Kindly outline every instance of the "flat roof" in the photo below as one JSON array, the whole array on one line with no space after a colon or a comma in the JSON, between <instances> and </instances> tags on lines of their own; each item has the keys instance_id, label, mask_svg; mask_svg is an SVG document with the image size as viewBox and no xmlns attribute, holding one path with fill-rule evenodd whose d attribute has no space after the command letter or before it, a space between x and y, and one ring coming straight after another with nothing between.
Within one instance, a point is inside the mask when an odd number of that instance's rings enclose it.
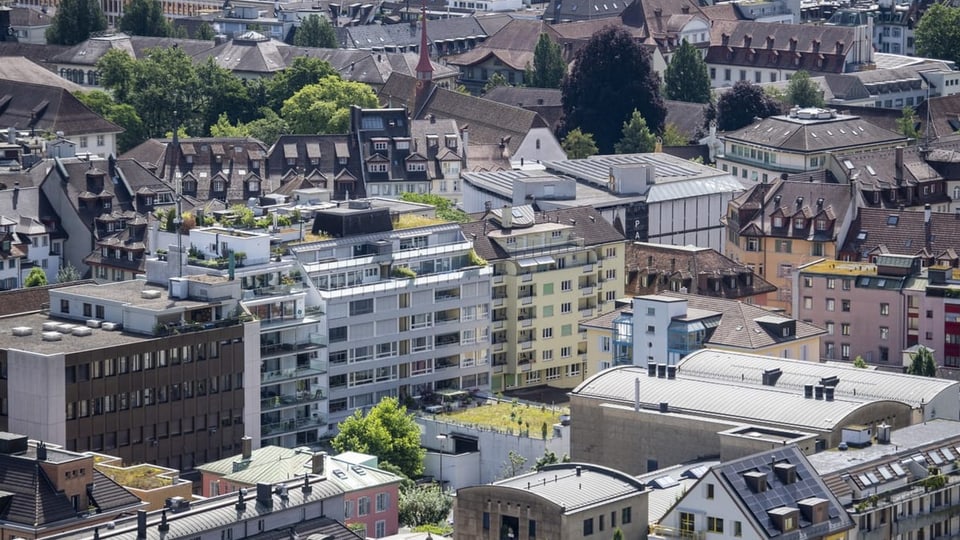
<instances>
[{"instance_id":1,"label":"flat roof","mask_svg":"<svg viewBox=\"0 0 960 540\"><path fill-rule=\"evenodd\" d=\"M567 513L621 498L632 496L644 490L643 484L632 477L616 470L589 464L566 463L544 467L543 469L493 483L496 486L511 488L532 493L563 507Z\"/></svg>"},{"instance_id":2,"label":"flat roof","mask_svg":"<svg viewBox=\"0 0 960 540\"><path fill-rule=\"evenodd\" d=\"M846 276L877 275L877 268L875 264L869 263L846 262L840 261L823 260L803 267L798 271L804 273Z\"/></svg>"},{"instance_id":3,"label":"flat roof","mask_svg":"<svg viewBox=\"0 0 960 540\"><path fill-rule=\"evenodd\" d=\"M45 355L66 354L136 343L151 339L161 339L149 336L122 331L109 331L93 327L89 336L74 336L66 333L60 341L43 341L42 336L43 332L42 325L46 322L58 322L82 327L84 322L50 316L37 312L0 318L0 349L11 350L20 350ZM14 336L13 329L17 327L30 327L33 332L27 336Z\"/></svg>"}]
</instances>

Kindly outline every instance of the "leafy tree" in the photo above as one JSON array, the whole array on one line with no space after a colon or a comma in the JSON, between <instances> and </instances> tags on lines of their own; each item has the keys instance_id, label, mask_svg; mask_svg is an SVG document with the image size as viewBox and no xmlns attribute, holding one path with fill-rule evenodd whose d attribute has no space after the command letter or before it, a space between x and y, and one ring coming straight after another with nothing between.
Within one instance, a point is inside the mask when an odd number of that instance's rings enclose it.
<instances>
[{"instance_id":1,"label":"leafy tree","mask_svg":"<svg viewBox=\"0 0 960 540\"><path fill-rule=\"evenodd\" d=\"M66 283L76 281L82 279L78 269L69 262L64 263L66 264L61 264L57 274L57 283Z\"/></svg>"},{"instance_id":2,"label":"leafy tree","mask_svg":"<svg viewBox=\"0 0 960 540\"><path fill-rule=\"evenodd\" d=\"M562 50L559 44L553 42L546 33L541 33L535 48L533 70L525 75L525 80L528 86L542 88L559 88L567 71L567 65L562 56Z\"/></svg>"},{"instance_id":3,"label":"leafy tree","mask_svg":"<svg viewBox=\"0 0 960 540\"><path fill-rule=\"evenodd\" d=\"M131 88L130 84L134 71L135 61L125 50L114 48L106 52L97 63L97 69L100 75L100 82L103 87L110 89L117 102L126 103L130 97Z\"/></svg>"},{"instance_id":4,"label":"leafy tree","mask_svg":"<svg viewBox=\"0 0 960 540\"><path fill-rule=\"evenodd\" d=\"M483 93L486 93L495 88L503 86L511 86L508 82L506 78L500 73L495 71L487 80L482 90Z\"/></svg>"},{"instance_id":5,"label":"leafy tree","mask_svg":"<svg viewBox=\"0 0 960 540\"><path fill-rule=\"evenodd\" d=\"M960 62L960 8L952 7L946 3L935 2L928 7L915 28L916 46L917 55L956 62Z\"/></svg>"},{"instance_id":6,"label":"leafy tree","mask_svg":"<svg viewBox=\"0 0 960 540\"><path fill-rule=\"evenodd\" d=\"M787 86L786 97L786 103L800 107L821 107L824 105L823 94L818 85L813 82L806 71L800 70L792 75Z\"/></svg>"},{"instance_id":7,"label":"leafy tree","mask_svg":"<svg viewBox=\"0 0 960 540\"><path fill-rule=\"evenodd\" d=\"M685 146L689 144L689 140L687 136L681 132L675 124L671 123L667 123L662 134L662 142L663 146Z\"/></svg>"},{"instance_id":8,"label":"leafy tree","mask_svg":"<svg viewBox=\"0 0 960 540\"><path fill-rule=\"evenodd\" d=\"M302 20L300 27L296 29L294 36L294 45L302 47L331 48L338 48L339 44L336 35L335 30L327 19L316 14L311 14Z\"/></svg>"},{"instance_id":9,"label":"leafy tree","mask_svg":"<svg viewBox=\"0 0 960 540\"><path fill-rule=\"evenodd\" d=\"M124 14L119 23L120 30L131 35L164 37L172 35L172 26L164 15L160 0L131 0L124 9Z\"/></svg>"},{"instance_id":10,"label":"leafy tree","mask_svg":"<svg viewBox=\"0 0 960 540\"><path fill-rule=\"evenodd\" d=\"M275 112L279 113L284 102L305 86L318 83L327 76L338 74L329 63L321 59L309 57L296 57L290 67L276 74L270 79L265 88L267 103Z\"/></svg>"},{"instance_id":11,"label":"leafy tree","mask_svg":"<svg viewBox=\"0 0 960 540\"><path fill-rule=\"evenodd\" d=\"M718 128L722 131L736 130L753 122L754 118L765 118L780 112L780 104L767 97L760 87L747 81L738 81L731 89L723 93L717 102Z\"/></svg>"},{"instance_id":12,"label":"leafy tree","mask_svg":"<svg viewBox=\"0 0 960 540\"><path fill-rule=\"evenodd\" d=\"M613 540L623 540L624 538L622 530L618 527L617 527L614 532L613 536Z\"/></svg>"},{"instance_id":13,"label":"leafy tree","mask_svg":"<svg viewBox=\"0 0 960 540\"><path fill-rule=\"evenodd\" d=\"M61 0L50 26L46 31L45 36L48 44L61 45L75 45L88 39L92 33L103 31L107 29L107 21L98 0Z\"/></svg>"},{"instance_id":14,"label":"leafy tree","mask_svg":"<svg viewBox=\"0 0 960 540\"><path fill-rule=\"evenodd\" d=\"M592 134L588 133L584 133L578 128L567 133L567 134L561 142L561 146L569 159L579 159L588 157L597 154L598 150Z\"/></svg>"},{"instance_id":15,"label":"leafy tree","mask_svg":"<svg viewBox=\"0 0 960 540\"><path fill-rule=\"evenodd\" d=\"M363 108L376 108L379 104L377 97L370 86L362 83L342 80L339 76L326 76L319 83L305 86L284 102L281 111L281 116L289 125L293 133L304 134L315 134L346 133L349 128L351 105L357 105Z\"/></svg>"},{"instance_id":16,"label":"leafy tree","mask_svg":"<svg viewBox=\"0 0 960 540\"><path fill-rule=\"evenodd\" d=\"M711 95L711 86L706 64L697 48L687 41L683 41L674 53L665 72L664 78L667 98L680 101L698 103L706 103L710 101Z\"/></svg>"},{"instance_id":17,"label":"leafy tree","mask_svg":"<svg viewBox=\"0 0 960 540\"><path fill-rule=\"evenodd\" d=\"M660 79L651 68L650 53L642 46L622 27L609 26L593 35L583 48L577 52L573 68L561 85L563 110L565 117L564 131L569 133L578 128L584 133L592 133L599 151L606 154L611 153L620 136L617 127L628 121L634 110L638 110L652 132L660 132L663 128L666 110L659 92Z\"/></svg>"},{"instance_id":18,"label":"leafy tree","mask_svg":"<svg viewBox=\"0 0 960 540\"><path fill-rule=\"evenodd\" d=\"M409 202L433 205L436 209L436 216L441 219L452 222L464 223L470 220L469 216L464 212L455 208L450 200L435 194L423 194L410 192L406 192L400 195L401 200Z\"/></svg>"},{"instance_id":19,"label":"leafy tree","mask_svg":"<svg viewBox=\"0 0 960 540\"><path fill-rule=\"evenodd\" d=\"M862 356L859 355L854 359L853 364L854 367L864 369L868 367L868 365L864 359L863 360Z\"/></svg>"},{"instance_id":20,"label":"leafy tree","mask_svg":"<svg viewBox=\"0 0 960 540\"><path fill-rule=\"evenodd\" d=\"M527 460L524 456L512 450L508 451L508 461L503 464L503 473L505 478L509 478L517 475L523 472L525 464Z\"/></svg>"},{"instance_id":21,"label":"leafy tree","mask_svg":"<svg viewBox=\"0 0 960 540\"><path fill-rule=\"evenodd\" d=\"M28 288L47 285L48 283L44 270L39 267L33 267L27 276L24 281L24 287Z\"/></svg>"},{"instance_id":22,"label":"leafy tree","mask_svg":"<svg viewBox=\"0 0 960 540\"><path fill-rule=\"evenodd\" d=\"M120 133L117 137L118 152L122 153L138 145L147 139L142 121L136 111L131 105L118 103L106 92L95 90L88 92L77 91L74 95L83 102L89 108L106 119L124 128L124 132Z\"/></svg>"},{"instance_id":23,"label":"leafy tree","mask_svg":"<svg viewBox=\"0 0 960 540\"><path fill-rule=\"evenodd\" d=\"M908 374L931 377L935 377L937 372L937 366L931 350L921 346L916 353L911 356L911 363L907 371Z\"/></svg>"},{"instance_id":24,"label":"leafy tree","mask_svg":"<svg viewBox=\"0 0 960 540\"><path fill-rule=\"evenodd\" d=\"M204 21L198 26L195 34L194 39L200 40L211 41L215 38L215 33L213 28L209 23Z\"/></svg>"},{"instance_id":25,"label":"leafy tree","mask_svg":"<svg viewBox=\"0 0 960 540\"><path fill-rule=\"evenodd\" d=\"M398 513L399 522L404 526L417 527L445 522L452 506L452 496L430 485L423 485L401 489L399 494Z\"/></svg>"},{"instance_id":26,"label":"leafy tree","mask_svg":"<svg viewBox=\"0 0 960 540\"><path fill-rule=\"evenodd\" d=\"M196 112L202 116L202 126L199 132L206 133L210 126L217 121L220 113L226 113L231 120L251 120L257 117L256 110L240 78L234 75L230 70L217 65L213 58L209 57L206 61L196 66L197 78L204 83L199 87L200 109Z\"/></svg>"},{"instance_id":27,"label":"leafy tree","mask_svg":"<svg viewBox=\"0 0 960 540\"><path fill-rule=\"evenodd\" d=\"M221 113L218 118L217 122L210 127L210 133L212 137L233 138L241 138L249 135L249 130L245 124L239 123L236 125L232 125L227 117L226 113Z\"/></svg>"},{"instance_id":28,"label":"leafy tree","mask_svg":"<svg viewBox=\"0 0 960 540\"><path fill-rule=\"evenodd\" d=\"M251 121L245 124L250 136L258 140L271 147L279 138L281 134L290 133L290 127L276 112L264 106L261 110L262 117Z\"/></svg>"},{"instance_id":29,"label":"leafy tree","mask_svg":"<svg viewBox=\"0 0 960 540\"><path fill-rule=\"evenodd\" d=\"M917 117L914 108L911 106L907 106L902 109L901 117L896 120L896 131L909 138L916 139L920 136L917 126Z\"/></svg>"},{"instance_id":30,"label":"leafy tree","mask_svg":"<svg viewBox=\"0 0 960 540\"><path fill-rule=\"evenodd\" d=\"M340 431L331 443L338 452L354 451L376 455L381 462L391 463L401 470L407 477L416 478L422 473L425 452L420 445L420 430L413 417L394 397L387 397L375 406L365 416L360 409L340 424Z\"/></svg>"},{"instance_id":31,"label":"leafy tree","mask_svg":"<svg viewBox=\"0 0 960 540\"><path fill-rule=\"evenodd\" d=\"M545 450L544 455L537 459L532 470L538 471L542 470L543 467L547 465L561 463L566 463L570 462L570 457L567 455L559 456L554 452L550 450Z\"/></svg>"},{"instance_id":32,"label":"leafy tree","mask_svg":"<svg viewBox=\"0 0 960 540\"><path fill-rule=\"evenodd\" d=\"M641 153L654 151L656 143L656 137L649 129L645 120L641 115L639 111L634 110L628 122L624 122L622 131L623 137L615 144L614 151L619 154L632 153Z\"/></svg>"}]
</instances>

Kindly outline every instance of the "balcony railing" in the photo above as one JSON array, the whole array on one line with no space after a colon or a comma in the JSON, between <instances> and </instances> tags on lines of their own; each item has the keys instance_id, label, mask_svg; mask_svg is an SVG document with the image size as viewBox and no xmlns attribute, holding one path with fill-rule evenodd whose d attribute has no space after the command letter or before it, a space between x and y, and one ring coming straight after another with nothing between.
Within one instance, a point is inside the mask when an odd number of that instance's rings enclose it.
<instances>
[{"instance_id":1,"label":"balcony railing","mask_svg":"<svg viewBox=\"0 0 960 540\"><path fill-rule=\"evenodd\" d=\"M299 417L294 419L282 420L280 422L265 424L261 424L261 436L271 436L284 433L298 431L309 428L321 427L326 425L326 419L321 415L318 414L312 417Z\"/></svg>"},{"instance_id":2,"label":"balcony railing","mask_svg":"<svg viewBox=\"0 0 960 540\"><path fill-rule=\"evenodd\" d=\"M651 525L650 530L650 535L654 536L670 538L677 538L693 540L703 540L705 537L705 532L687 531L675 528L658 525Z\"/></svg>"},{"instance_id":3,"label":"balcony railing","mask_svg":"<svg viewBox=\"0 0 960 540\"><path fill-rule=\"evenodd\" d=\"M293 380L305 377L326 373L327 369L326 361L314 360L307 365L294 368L261 372L261 384L271 384L285 380Z\"/></svg>"},{"instance_id":4,"label":"balcony railing","mask_svg":"<svg viewBox=\"0 0 960 540\"><path fill-rule=\"evenodd\" d=\"M317 349L328 346L328 336L315 333L309 335L308 339L300 342L292 343L274 343L266 344L261 346L261 358L273 356L279 356Z\"/></svg>"},{"instance_id":5,"label":"balcony railing","mask_svg":"<svg viewBox=\"0 0 960 540\"><path fill-rule=\"evenodd\" d=\"M260 404L261 411L265 411L293 406L325 400L327 398L320 389L315 391L304 391L293 394L286 394L271 396L261 399Z\"/></svg>"}]
</instances>

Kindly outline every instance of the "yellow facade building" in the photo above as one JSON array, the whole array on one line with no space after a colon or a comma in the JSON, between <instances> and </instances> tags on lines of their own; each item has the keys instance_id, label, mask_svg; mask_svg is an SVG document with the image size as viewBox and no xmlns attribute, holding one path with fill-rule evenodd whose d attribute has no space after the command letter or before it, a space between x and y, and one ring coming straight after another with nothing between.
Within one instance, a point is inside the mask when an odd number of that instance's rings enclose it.
<instances>
[{"instance_id":1,"label":"yellow facade building","mask_svg":"<svg viewBox=\"0 0 960 540\"><path fill-rule=\"evenodd\" d=\"M587 377L587 345L579 329L579 322L614 309L616 299L624 294L625 237L591 208L581 207L537 213L531 205L492 210L478 216L478 220L463 225L464 232L473 239L476 253L494 266L492 293L492 332L491 355L493 367L491 390L496 391L545 385L561 388L573 388Z\"/></svg>"}]
</instances>

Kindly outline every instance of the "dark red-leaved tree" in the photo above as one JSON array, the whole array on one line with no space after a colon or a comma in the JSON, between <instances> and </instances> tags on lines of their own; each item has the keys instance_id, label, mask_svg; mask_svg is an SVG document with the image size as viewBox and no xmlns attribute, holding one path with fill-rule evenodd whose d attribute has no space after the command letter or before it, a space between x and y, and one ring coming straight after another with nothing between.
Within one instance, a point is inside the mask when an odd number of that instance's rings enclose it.
<instances>
[{"instance_id":1,"label":"dark red-leaved tree","mask_svg":"<svg viewBox=\"0 0 960 540\"><path fill-rule=\"evenodd\" d=\"M735 83L733 87L721 95L717 102L716 110L718 117L718 129L722 131L732 131L751 124L755 118L764 118L781 113L781 103L765 94L760 86L742 80Z\"/></svg>"},{"instance_id":2,"label":"dark red-leaved tree","mask_svg":"<svg viewBox=\"0 0 960 540\"><path fill-rule=\"evenodd\" d=\"M592 135L601 154L612 154L617 141L621 138L623 124L628 121L634 110L638 110L653 133L663 132L666 109L659 92L660 78L652 69L650 53L623 28L610 26L596 33L576 55L572 70L562 83L562 101L565 118L563 129L565 133L577 128Z\"/></svg>"}]
</instances>

